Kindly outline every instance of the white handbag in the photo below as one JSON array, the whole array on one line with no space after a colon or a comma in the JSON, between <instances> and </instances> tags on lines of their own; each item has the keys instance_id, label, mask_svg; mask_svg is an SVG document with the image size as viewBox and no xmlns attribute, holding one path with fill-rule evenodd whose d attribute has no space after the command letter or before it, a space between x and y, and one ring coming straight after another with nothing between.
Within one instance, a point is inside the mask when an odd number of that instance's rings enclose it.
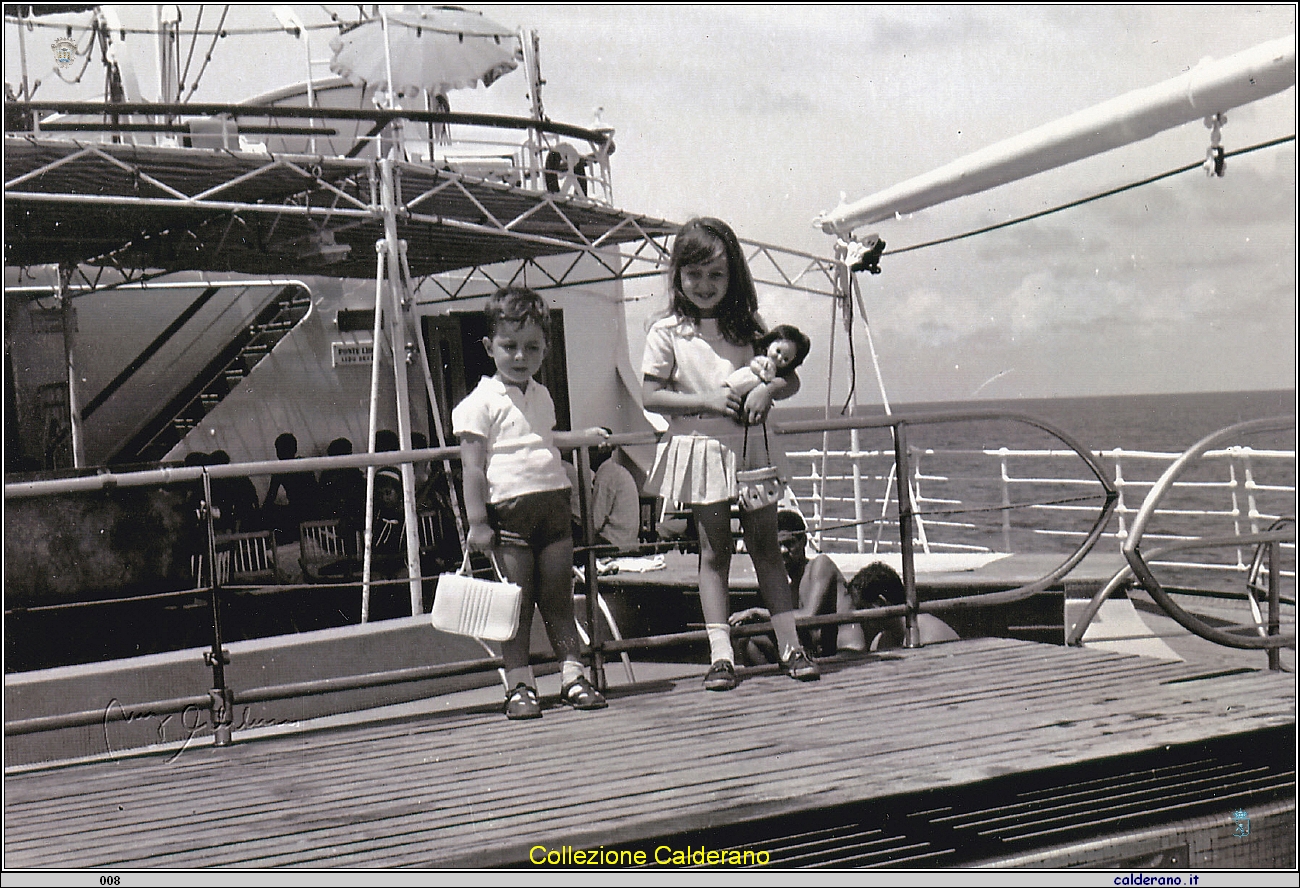
<instances>
[{"instance_id":1,"label":"white handbag","mask_svg":"<svg viewBox=\"0 0 1300 888\"><path fill-rule=\"evenodd\" d=\"M439 576L431 614L431 622L434 628L449 633L493 641L504 641L514 638L519 628L522 593L520 585L505 580L494 553L491 558L497 581L480 579L470 575L469 558L470 554L467 550L459 572Z\"/></svg>"},{"instance_id":2,"label":"white handbag","mask_svg":"<svg viewBox=\"0 0 1300 888\"><path fill-rule=\"evenodd\" d=\"M738 505L741 510L747 512L761 509L779 502L783 494L784 484L777 469L770 464L762 467L737 471L736 476ZM742 460L747 459L748 426L746 426L743 445ZM763 427L765 452L770 460L770 449L768 445L766 423Z\"/></svg>"}]
</instances>

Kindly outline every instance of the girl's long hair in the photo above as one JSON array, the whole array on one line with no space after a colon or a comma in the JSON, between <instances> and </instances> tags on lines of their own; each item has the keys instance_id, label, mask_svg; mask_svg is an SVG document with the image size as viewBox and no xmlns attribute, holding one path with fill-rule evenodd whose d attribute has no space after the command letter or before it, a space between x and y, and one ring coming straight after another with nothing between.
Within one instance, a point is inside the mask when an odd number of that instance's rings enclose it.
<instances>
[{"instance_id":1,"label":"girl's long hair","mask_svg":"<svg viewBox=\"0 0 1300 888\"><path fill-rule=\"evenodd\" d=\"M670 314L700 321L700 312L682 291L680 274L683 267L708 262L720 255L725 255L728 266L728 289L717 310L720 333L734 345L750 345L765 332L757 316L758 305L756 290L738 238L727 224L715 218L699 217L685 223L676 236L669 263Z\"/></svg>"}]
</instances>

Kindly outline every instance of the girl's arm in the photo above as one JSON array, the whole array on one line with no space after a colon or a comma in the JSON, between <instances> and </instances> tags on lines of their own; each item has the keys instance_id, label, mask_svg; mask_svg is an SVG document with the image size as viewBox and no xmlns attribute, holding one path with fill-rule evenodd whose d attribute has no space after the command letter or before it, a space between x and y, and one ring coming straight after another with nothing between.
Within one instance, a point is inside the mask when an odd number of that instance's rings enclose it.
<instances>
[{"instance_id":1,"label":"girl's arm","mask_svg":"<svg viewBox=\"0 0 1300 888\"><path fill-rule=\"evenodd\" d=\"M714 414L737 420L743 399L729 388L724 386L712 391L701 393L680 392L669 389L666 381L652 376L644 376L643 381L643 406L648 410L665 415L696 414Z\"/></svg>"},{"instance_id":2,"label":"girl's arm","mask_svg":"<svg viewBox=\"0 0 1300 888\"><path fill-rule=\"evenodd\" d=\"M486 476L487 454L487 442L485 438L470 434L460 434L459 438L462 458L464 503L469 526L465 543L471 551L490 553L494 546L495 536L488 522L486 503L488 486Z\"/></svg>"},{"instance_id":3,"label":"girl's arm","mask_svg":"<svg viewBox=\"0 0 1300 888\"><path fill-rule=\"evenodd\" d=\"M759 384L749 393L744 402L745 421L749 424L757 424L764 421L774 401L788 398L794 395L800 388L800 381L796 373L792 373L787 376L777 376L771 382Z\"/></svg>"}]
</instances>

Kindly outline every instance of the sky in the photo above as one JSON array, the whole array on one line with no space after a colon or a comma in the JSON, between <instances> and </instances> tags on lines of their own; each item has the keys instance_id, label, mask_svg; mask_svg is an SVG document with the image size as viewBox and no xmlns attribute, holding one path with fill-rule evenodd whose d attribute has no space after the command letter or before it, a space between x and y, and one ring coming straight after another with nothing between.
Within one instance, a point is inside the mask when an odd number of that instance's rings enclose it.
<instances>
[{"instance_id":1,"label":"sky","mask_svg":"<svg viewBox=\"0 0 1300 888\"><path fill-rule=\"evenodd\" d=\"M931 170L986 146L1138 88L1176 77L1205 57L1219 59L1295 32L1294 5L791 6L488 4L472 7L499 24L538 31L546 112L557 122L612 125L617 149L612 162L616 203L624 209L674 221L710 214L728 221L743 238L829 256L835 241L811 223L820 214ZM1222 180L1196 171L1077 208L955 243L884 257L881 275L858 275L885 395L893 403L1197 391L1294 389L1296 374L1296 156L1294 142L1229 160ZM891 250L965 232L1088 197L1204 158L1210 131L1196 121L1136 144L1008 185L857 231L881 236ZM842 333L835 367L829 367L829 300L765 288L760 301L769 323L798 322L815 340L800 403L820 403L830 376L835 401L849 388ZM237 100L302 77L304 57L281 46L230 64L217 55L196 100ZM1295 86L1276 96L1229 112L1222 138L1228 152L1295 133ZM516 71L488 89L460 90L451 95L453 110L527 114L525 79ZM648 316L664 307L660 280L629 286L629 331L633 351ZM863 326L854 336L860 404L882 400ZM236 8L236 14L270 20L266 8ZM321 21L321 7L303 7L304 21ZM325 35L317 32L316 57L327 56ZM6 52L6 80L14 80L13 51Z\"/></svg>"}]
</instances>

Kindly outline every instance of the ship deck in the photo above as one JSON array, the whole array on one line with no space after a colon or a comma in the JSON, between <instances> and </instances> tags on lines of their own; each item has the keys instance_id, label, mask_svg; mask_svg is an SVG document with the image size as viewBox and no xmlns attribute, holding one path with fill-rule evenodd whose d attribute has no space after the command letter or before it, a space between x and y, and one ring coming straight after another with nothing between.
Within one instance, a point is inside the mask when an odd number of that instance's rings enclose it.
<instances>
[{"instance_id":1,"label":"ship deck","mask_svg":"<svg viewBox=\"0 0 1300 888\"><path fill-rule=\"evenodd\" d=\"M671 677L612 688L609 709L587 714L560 707L552 696L540 722L506 722L495 701L308 730L244 732L226 749L205 745L70 764L13 769L6 775L5 858L6 868L540 868L529 861L568 849L643 851L648 866L674 851L731 848L765 853L768 867L828 865L877 866L1049 865L1059 858L1033 857L1046 847L1074 843L1072 865L1101 865L1108 838L1121 831L1138 840L1148 865L1194 866L1201 851L1161 838L1160 823L1197 817L1221 846L1217 865L1251 866L1261 841L1294 840L1295 674L1266 671L1257 661L1238 669L1005 639L983 638L824 662L821 682L799 685L770 668L743 671L740 688L724 695L701 690L698 666ZM1240 806L1256 819L1252 838L1234 838L1231 812ZM1279 749L1282 765L1266 767L1267 749ZM1202 762L1217 743L1221 761Z\"/></svg>"}]
</instances>

